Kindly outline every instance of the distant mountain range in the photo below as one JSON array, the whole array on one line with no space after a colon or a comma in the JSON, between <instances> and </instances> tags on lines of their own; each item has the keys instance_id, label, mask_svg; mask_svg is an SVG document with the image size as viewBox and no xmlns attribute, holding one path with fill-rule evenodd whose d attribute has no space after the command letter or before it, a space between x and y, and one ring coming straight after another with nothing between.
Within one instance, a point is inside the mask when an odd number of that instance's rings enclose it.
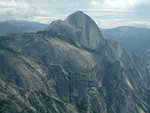
<instances>
[{"instance_id":1,"label":"distant mountain range","mask_svg":"<svg viewBox=\"0 0 150 113\"><path fill-rule=\"evenodd\" d=\"M126 26L122 26L120 27L119 27L111 29L103 29L102 32L104 36L104 38L117 41L123 46L136 55L142 59L148 64L150 64L150 29L146 28L139 28Z\"/></svg>"},{"instance_id":2,"label":"distant mountain range","mask_svg":"<svg viewBox=\"0 0 150 113\"><path fill-rule=\"evenodd\" d=\"M9 20L11 21L6 21L0 22L0 34L11 33L20 33L29 32L27 33L31 32L34 32L42 30L44 30L48 25L36 22L32 22L19 20Z\"/></svg>"}]
</instances>

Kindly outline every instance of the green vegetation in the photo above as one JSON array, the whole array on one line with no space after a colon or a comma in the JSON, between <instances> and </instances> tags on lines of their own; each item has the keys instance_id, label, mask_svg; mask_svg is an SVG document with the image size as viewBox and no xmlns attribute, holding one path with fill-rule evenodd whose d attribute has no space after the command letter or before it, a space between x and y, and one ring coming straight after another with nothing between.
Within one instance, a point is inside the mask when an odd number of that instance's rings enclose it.
<instances>
[{"instance_id":1,"label":"green vegetation","mask_svg":"<svg viewBox=\"0 0 150 113\"><path fill-rule=\"evenodd\" d=\"M21 111L21 113L34 113L30 108L26 106L27 107L24 107Z\"/></svg>"},{"instance_id":2,"label":"green vegetation","mask_svg":"<svg viewBox=\"0 0 150 113\"><path fill-rule=\"evenodd\" d=\"M5 100L1 99L3 100L0 99L0 113L2 113L9 109L11 104L11 101L9 100Z\"/></svg>"},{"instance_id":3,"label":"green vegetation","mask_svg":"<svg viewBox=\"0 0 150 113\"><path fill-rule=\"evenodd\" d=\"M85 73L81 73L77 72L67 71L69 75L70 75L83 76L84 77L88 75Z\"/></svg>"},{"instance_id":4,"label":"green vegetation","mask_svg":"<svg viewBox=\"0 0 150 113\"><path fill-rule=\"evenodd\" d=\"M48 96L43 92L41 91L39 92L42 97L42 99L45 99L50 97Z\"/></svg>"},{"instance_id":5,"label":"green vegetation","mask_svg":"<svg viewBox=\"0 0 150 113\"><path fill-rule=\"evenodd\" d=\"M3 50L9 51L10 52L14 54L21 54L15 51L11 48L7 47L3 45L0 45L0 49Z\"/></svg>"},{"instance_id":6,"label":"green vegetation","mask_svg":"<svg viewBox=\"0 0 150 113\"><path fill-rule=\"evenodd\" d=\"M47 94L42 91L37 92L38 96L39 94L41 98L47 101L50 101L51 97L47 95Z\"/></svg>"},{"instance_id":7,"label":"green vegetation","mask_svg":"<svg viewBox=\"0 0 150 113\"><path fill-rule=\"evenodd\" d=\"M12 39L8 36L9 37L4 36L0 36L0 50L3 50L8 51L14 54L21 54L15 51L11 48L5 45L9 45L7 43L7 41L11 41Z\"/></svg>"},{"instance_id":8,"label":"green vegetation","mask_svg":"<svg viewBox=\"0 0 150 113\"><path fill-rule=\"evenodd\" d=\"M87 107L86 100L82 99L84 100L82 100L76 104L78 111L82 113L86 113L87 111Z\"/></svg>"}]
</instances>

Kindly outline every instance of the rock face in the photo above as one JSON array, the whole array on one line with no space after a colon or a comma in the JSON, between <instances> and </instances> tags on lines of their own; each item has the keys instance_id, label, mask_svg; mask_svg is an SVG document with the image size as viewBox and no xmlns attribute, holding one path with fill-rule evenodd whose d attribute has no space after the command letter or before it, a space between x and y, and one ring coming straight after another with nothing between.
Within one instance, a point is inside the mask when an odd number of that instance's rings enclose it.
<instances>
[{"instance_id":1,"label":"rock face","mask_svg":"<svg viewBox=\"0 0 150 113\"><path fill-rule=\"evenodd\" d=\"M103 37L98 27L92 19L87 15L80 11L76 12L67 17L68 18L63 21L59 20L52 23L46 30L46 31L50 31L58 34L64 37L63 40L66 39L65 41L70 41L75 43L76 45L92 49L98 49L103 43Z\"/></svg>"},{"instance_id":2,"label":"rock face","mask_svg":"<svg viewBox=\"0 0 150 113\"><path fill-rule=\"evenodd\" d=\"M21 34L5 35L0 37L0 103L0 112L15 113L57 113L143 113L150 113L150 107L149 74L147 69L117 42L105 40L94 21L84 13L79 11L72 14L64 21L59 20L52 22L48 28L45 31L32 34Z\"/></svg>"}]
</instances>

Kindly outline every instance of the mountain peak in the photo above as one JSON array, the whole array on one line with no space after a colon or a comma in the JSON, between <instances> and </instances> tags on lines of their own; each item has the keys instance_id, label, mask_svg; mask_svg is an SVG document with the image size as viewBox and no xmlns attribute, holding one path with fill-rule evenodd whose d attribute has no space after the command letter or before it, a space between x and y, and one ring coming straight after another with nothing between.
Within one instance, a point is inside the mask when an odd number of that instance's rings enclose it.
<instances>
[{"instance_id":1,"label":"mountain peak","mask_svg":"<svg viewBox=\"0 0 150 113\"><path fill-rule=\"evenodd\" d=\"M82 11L77 11L73 13L71 14L86 14Z\"/></svg>"},{"instance_id":2,"label":"mountain peak","mask_svg":"<svg viewBox=\"0 0 150 113\"><path fill-rule=\"evenodd\" d=\"M102 44L104 42L103 37L99 29L99 28L94 21L94 20L87 15L81 11L77 11L68 16L65 20L60 22L61 21L56 21L51 23L51 25L45 30L48 31L55 32L55 34L57 30L57 34L62 34L63 37L60 36L61 39L68 42L72 42L82 47L93 49L98 49Z\"/></svg>"},{"instance_id":3,"label":"mountain peak","mask_svg":"<svg viewBox=\"0 0 150 113\"><path fill-rule=\"evenodd\" d=\"M67 22L71 24L72 25L77 26L75 27L79 26L77 27L81 26L80 27L86 24L89 24L87 25L92 24L96 26L94 27L97 27L96 23L91 19L93 18L91 18L86 14L81 11L76 11L78 12L75 12L68 16L65 20Z\"/></svg>"},{"instance_id":4,"label":"mountain peak","mask_svg":"<svg viewBox=\"0 0 150 113\"><path fill-rule=\"evenodd\" d=\"M75 16L83 16L87 15L83 12L81 11L77 11L73 13L68 16L68 17Z\"/></svg>"}]
</instances>

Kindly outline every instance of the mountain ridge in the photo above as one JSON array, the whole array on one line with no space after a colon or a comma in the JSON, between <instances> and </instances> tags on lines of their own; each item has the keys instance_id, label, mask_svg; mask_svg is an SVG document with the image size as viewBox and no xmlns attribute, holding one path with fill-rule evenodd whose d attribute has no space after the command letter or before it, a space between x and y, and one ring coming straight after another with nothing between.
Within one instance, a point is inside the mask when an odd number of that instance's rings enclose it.
<instances>
[{"instance_id":1,"label":"mountain ridge","mask_svg":"<svg viewBox=\"0 0 150 113\"><path fill-rule=\"evenodd\" d=\"M131 52L137 56L147 64L149 68L150 61L149 57L149 55L150 57L149 52L150 45L149 47L150 38L149 40L150 34L150 29L146 28L139 28L133 27L123 26L121 27L114 28L112 29L102 30L103 34L106 39L109 39L117 41L123 46L129 50Z\"/></svg>"},{"instance_id":2,"label":"mountain ridge","mask_svg":"<svg viewBox=\"0 0 150 113\"><path fill-rule=\"evenodd\" d=\"M23 33L28 32L28 33L32 32L36 32L42 30L43 30L49 25L39 23L37 22L32 22L20 20L10 20L8 21L4 21L0 22L0 34L15 33Z\"/></svg>"}]
</instances>

